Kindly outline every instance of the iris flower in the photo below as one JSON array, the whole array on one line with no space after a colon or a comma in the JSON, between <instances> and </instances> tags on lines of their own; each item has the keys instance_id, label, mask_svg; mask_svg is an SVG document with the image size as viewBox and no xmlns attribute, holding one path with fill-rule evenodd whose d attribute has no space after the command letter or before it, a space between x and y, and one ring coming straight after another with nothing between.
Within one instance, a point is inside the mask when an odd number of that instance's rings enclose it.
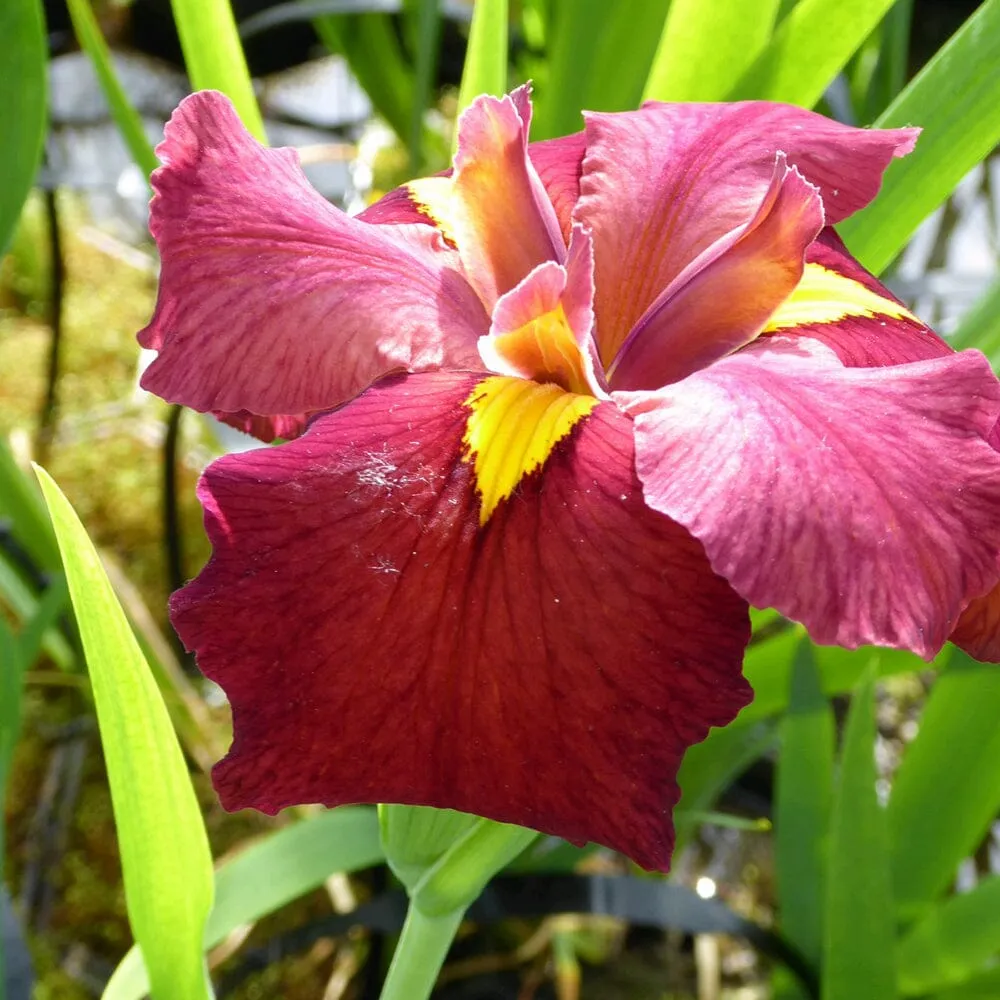
<instances>
[{"instance_id":1,"label":"iris flower","mask_svg":"<svg viewBox=\"0 0 1000 1000\"><path fill-rule=\"evenodd\" d=\"M265 149L248 136L226 98L210 91L186 98L168 125L153 183L152 228L163 259L157 307L140 341L157 352L143 385L168 400L218 414L262 437L294 440L215 461L198 487L214 552L203 572L172 599L173 623L205 673L226 689L234 715L234 744L213 775L224 806L274 812L293 803L387 802L448 807L618 849L651 870L669 867L678 767L686 748L733 719L752 694L741 673L751 603L803 623L817 643L901 647L932 658L951 635L979 658L996 658L1000 537L999 384L979 352L955 353L849 255L832 227L875 197L888 163L913 148L918 130L861 131L779 103L648 105L633 113L587 115L582 133L529 145L530 93L524 87L500 99L482 96L462 115L453 172L401 187L354 218L331 206L309 186L291 149Z\"/></svg>"}]
</instances>

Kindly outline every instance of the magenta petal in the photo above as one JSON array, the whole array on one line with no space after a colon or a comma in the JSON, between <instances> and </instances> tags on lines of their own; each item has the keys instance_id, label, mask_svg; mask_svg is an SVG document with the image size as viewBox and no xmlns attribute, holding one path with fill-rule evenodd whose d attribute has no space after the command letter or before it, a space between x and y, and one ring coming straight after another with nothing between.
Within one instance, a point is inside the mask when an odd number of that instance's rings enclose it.
<instances>
[{"instance_id":1,"label":"magenta petal","mask_svg":"<svg viewBox=\"0 0 1000 1000\"><path fill-rule=\"evenodd\" d=\"M575 218L593 229L596 255L597 319L602 355L608 361L645 310L686 266L720 237L747 223L754 215L770 183L776 156L780 151L821 194L828 224L834 224L869 202L877 193L884 170L893 157L910 151L918 134L914 128L888 131L853 129L799 108L764 102L729 104L648 104L635 113L586 115L587 148Z\"/></svg>"},{"instance_id":2,"label":"magenta petal","mask_svg":"<svg viewBox=\"0 0 1000 1000\"><path fill-rule=\"evenodd\" d=\"M607 378L616 389L652 389L674 382L754 340L776 308L792 293L802 276L807 248L823 227L823 209L818 193L779 153L772 183L756 215L746 227L722 238L676 278L638 321L609 369Z\"/></svg>"},{"instance_id":3,"label":"magenta petal","mask_svg":"<svg viewBox=\"0 0 1000 1000\"><path fill-rule=\"evenodd\" d=\"M292 149L263 149L242 127L229 101L219 93L203 92L185 99L172 118L158 152L165 165L155 172L151 227L161 252L162 270L156 311L139 342L160 352L142 379L144 387L169 400L199 409L265 415L298 413L330 407L348 398L390 370L480 366L475 341L488 327L488 318L460 272L457 258L428 226L377 226L355 221L326 202L308 183Z\"/></svg>"},{"instance_id":4,"label":"magenta petal","mask_svg":"<svg viewBox=\"0 0 1000 1000\"><path fill-rule=\"evenodd\" d=\"M939 650L966 604L995 583L1000 538L1000 457L986 441L1000 411L1000 384L978 351L881 369L843 368L829 349L805 338L750 347L658 393L615 394L635 416L637 468L648 504L685 525L705 546L713 566L750 602L803 622L817 641L851 647L871 643L910 649L928 658Z\"/></svg>"},{"instance_id":5,"label":"magenta petal","mask_svg":"<svg viewBox=\"0 0 1000 1000\"><path fill-rule=\"evenodd\" d=\"M632 465L632 424L610 403L598 404L480 527L480 503L462 441L480 381L464 375L437 373L386 380L334 413L316 418L303 438L286 445L224 458L209 467L199 489L215 554L201 575L173 598L173 621L205 672L224 686L234 710L234 744L213 776L225 807L274 811L294 803L402 802L454 808L620 849L648 868L668 868L673 837L670 812L678 797L675 774L685 748L732 718L751 694L739 671L748 631L745 604L710 570L702 548L685 530L646 507Z\"/></svg>"},{"instance_id":6,"label":"magenta petal","mask_svg":"<svg viewBox=\"0 0 1000 1000\"><path fill-rule=\"evenodd\" d=\"M586 145L586 134L582 131L563 137L531 143L528 148L529 156L556 214L566 243L570 241L573 210L579 197L581 172Z\"/></svg>"}]
</instances>

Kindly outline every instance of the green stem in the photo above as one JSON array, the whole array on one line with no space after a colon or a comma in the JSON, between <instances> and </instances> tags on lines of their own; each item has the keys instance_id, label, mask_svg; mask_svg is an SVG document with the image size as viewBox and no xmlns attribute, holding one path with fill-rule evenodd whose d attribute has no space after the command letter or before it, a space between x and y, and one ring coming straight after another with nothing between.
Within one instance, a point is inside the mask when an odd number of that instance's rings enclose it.
<instances>
[{"instance_id":1,"label":"green stem","mask_svg":"<svg viewBox=\"0 0 1000 1000\"><path fill-rule=\"evenodd\" d=\"M464 908L437 916L427 916L411 901L400 939L398 943L380 996L381 1000L426 1000L430 995L464 914Z\"/></svg>"}]
</instances>

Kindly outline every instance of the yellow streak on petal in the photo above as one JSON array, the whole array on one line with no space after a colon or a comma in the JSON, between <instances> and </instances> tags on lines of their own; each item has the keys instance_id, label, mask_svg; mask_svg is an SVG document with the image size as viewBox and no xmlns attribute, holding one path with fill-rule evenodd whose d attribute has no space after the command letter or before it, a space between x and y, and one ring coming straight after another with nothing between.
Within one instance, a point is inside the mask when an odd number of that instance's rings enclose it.
<instances>
[{"instance_id":1,"label":"yellow streak on petal","mask_svg":"<svg viewBox=\"0 0 1000 1000\"><path fill-rule=\"evenodd\" d=\"M453 199L453 182L451 177L424 177L408 182L405 186L408 190L414 203L420 213L428 217L449 242L456 246Z\"/></svg>"},{"instance_id":2,"label":"yellow streak on petal","mask_svg":"<svg viewBox=\"0 0 1000 1000\"><path fill-rule=\"evenodd\" d=\"M872 291L857 281L815 263L807 263L802 278L793 292L771 316L763 332L768 333L788 328L811 324L835 323L849 317L874 317L879 316L918 321L905 307Z\"/></svg>"},{"instance_id":3,"label":"yellow streak on petal","mask_svg":"<svg viewBox=\"0 0 1000 1000\"><path fill-rule=\"evenodd\" d=\"M472 464L477 490L481 497L480 524L485 525L500 502L511 496L523 478L542 466L558 442L567 436L576 424L592 412L600 401L593 396L568 392L557 385L504 376L492 376L479 383L464 402L470 413L463 441L466 449L462 460Z\"/></svg>"},{"instance_id":4,"label":"yellow streak on petal","mask_svg":"<svg viewBox=\"0 0 1000 1000\"><path fill-rule=\"evenodd\" d=\"M492 346L496 353L507 361L522 377L539 381L553 382L570 392L593 395L588 380L584 359L561 302L555 308L533 318L517 329L493 335Z\"/></svg>"}]
</instances>

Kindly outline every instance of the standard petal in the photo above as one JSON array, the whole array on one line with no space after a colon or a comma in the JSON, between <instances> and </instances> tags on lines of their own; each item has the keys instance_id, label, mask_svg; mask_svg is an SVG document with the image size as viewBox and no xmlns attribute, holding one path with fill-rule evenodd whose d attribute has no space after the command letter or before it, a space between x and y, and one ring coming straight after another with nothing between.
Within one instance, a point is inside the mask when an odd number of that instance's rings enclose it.
<instances>
[{"instance_id":1,"label":"standard petal","mask_svg":"<svg viewBox=\"0 0 1000 1000\"><path fill-rule=\"evenodd\" d=\"M833 225L874 198L884 170L893 157L911 150L918 130L877 131L850 128L799 108L764 102L730 104L648 104L639 111L621 114L590 114L586 116L587 148L581 180L581 194L573 217L593 228L595 244L598 334L605 358L604 342L619 344L648 307L682 270L718 239L754 217L771 182L776 154L781 151L809 182L820 187L828 224Z\"/></svg>"},{"instance_id":2,"label":"standard petal","mask_svg":"<svg viewBox=\"0 0 1000 1000\"><path fill-rule=\"evenodd\" d=\"M1000 386L983 356L974 351L890 368L843 368L829 349L805 339L752 346L658 393L615 394L635 416L637 467L648 504L683 524L703 542L714 569L752 604L773 608L805 624L817 642L853 647L867 643L907 648L929 658L939 650L966 604L995 583L1000 542L1000 457L985 440L1000 413Z\"/></svg>"},{"instance_id":3,"label":"standard petal","mask_svg":"<svg viewBox=\"0 0 1000 1000\"><path fill-rule=\"evenodd\" d=\"M200 489L215 553L204 572L173 599L173 622L207 674L223 684L234 709L234 747L215 772L215 783L227 808L255 807L270 813L293 803L401 802L454 808L620 849L648 868L667 869L672 845L671 809L678 797L675 775L685 748L731 718L751 696L739 669L747 634L746 605L709 568L701 546L680 527L645 506L632 466L631 424L612 404L592 402L549 447L547 458L481 524L480 465L468 446L471 422L492 423L491 409L521 398L569 396L556 387L441 373L386 379L340 410L316 419L303 437L279 448L223 458L208 469ZM526 407L509 409L493 423L508 433ZM507 446L509 460L520 463L517 433Z\"/></svg>"},{"instance_id":4,"label":"standard petal","mask_svg":"<svg viewBox=\"0 0 1000 1000\"><path fill-rule=\"evenodd\" d=\"M807 264L799 285L769 319L764 332L779 334L783 337L802 335L819 340L835 351L842 363L850 367L875 367L900 364L948 355L954 350L904 306L892 293L850 256L839 237L832 229L825 229L807 251Z\"/></svg>"},{"instance_id":5,"label":"standard petal","mask_svg":"<svg viewBox=\"0 0 1000 1000\"><path fill-rule=\"evenodd\" d=\"M783 154L779 154L772 183L757 214L744 231L720 239L677 277L638 321L608 369L608 380L615 389L653 389L675 382L754 340L776 308L800 284L807 249L823 227L823 208L817 189L786 163Z\"/></svg>"},{"instance_id":6,"label":"standard petal","mask_svg":"<svg viewBox=\"0 0 1000 1000\"><path fill-rule=\"evenodd\" d=\"M577 224L573 229L566 266L549 261L539 265L513 289L499 299L494 310L490 333L479 340L480 353L487 368L494 372L542 382L552 382L569 391L608 398L593 336L593 266L592 243L588 233Z\"/></svg>"},{"instance_id":7,"label":"standard petal","mask_svg":"<svg viewBox=\"0 0 1000 1000\"><path fill-rule=\"evenodd\" d=\"M1000 663L1000 583L984 595L973 600L961 615L953 632L949 639L976 659L985 662Z\"/></svg>"},{"instance_id":8,"label":"standard petal","mask_svg":"<svg viewBox=\"0 0 1000 1000\"><path fill-rule=\"evenodd\" d=\"M263 416L244 411L233 413L217 412L213 414L218 420L263 442L270 443L278 439L293 439L303 434L309 419L309 414L292 414Z\"/></svg>"},{"instance_id":9,"label":"standard petal","mask_svg":"<svg viewBox=\"0 0 1000 1000\"><path fill-rule=\"evenodd\" d=\"M538 264L551 260L562 263L567 252L556 213L528 155L528 130L531 122L527 87L522 87L502 99L486 96L479 97L460 117L449 221L468 279L479 294L487 310L491 311L498 298L508 292Z\"/></svg>"},{"instance_id":10,"label":"standard petal","mask_svg":"<svg viewBox=\"0 0 1000 1000\"><path fill-rule=\"evenodd\" d=\"M586 134L582 131L571 135L529 144L528 150L530 158L546 191L557 216L566 244L570 242L573 210L579 197L581 172L586 145Z\"/></svg>"},{"instance_id":11,"label":"standard petal","mask_svg":"<svg viewBox=\"0 0 1000 1000\"><path fill-rule=\"evenodd\" d=\"M443 366L480 368L475 342L488 328L488 320L475 294L461 276L457 258L428 226L375 226L356 221L327 203L309 186L292 149L265 150L246 133L226 97L208 91L188 97L175 112L158 152L165 165L155 172L151 227L161 252L162 270L156 311L139 342L160 352L142 378L144 387L165 398L197 409L266 415L303 412L334 406L389 371L430 369Z\"/></svg>"}]
</instances>

